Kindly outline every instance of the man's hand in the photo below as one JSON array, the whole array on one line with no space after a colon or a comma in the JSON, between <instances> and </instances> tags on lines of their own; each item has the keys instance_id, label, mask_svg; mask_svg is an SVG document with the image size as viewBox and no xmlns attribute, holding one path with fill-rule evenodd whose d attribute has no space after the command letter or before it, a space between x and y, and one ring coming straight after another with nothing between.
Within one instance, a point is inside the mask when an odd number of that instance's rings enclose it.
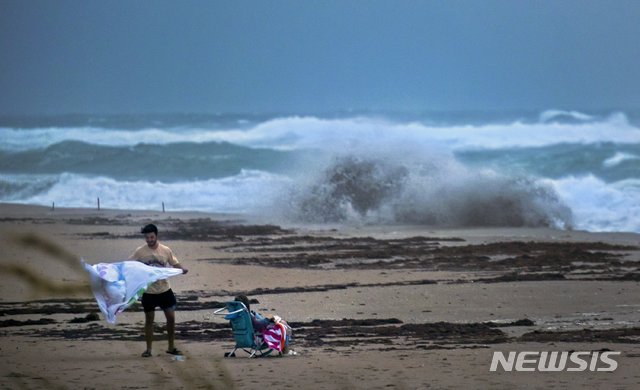
<instances>
[{"instance_id":1,"label":"man's hand","mask_svg":"<svg viewBox=\"0 0 640 390\"><path fill-rule=\"evenodd\" d=\"M188 273L188 270L184 268L181 264L177 264L172 267L177 268L178 268L182 270L182 274L184 274Z\"/></svg>"}]
</instances>

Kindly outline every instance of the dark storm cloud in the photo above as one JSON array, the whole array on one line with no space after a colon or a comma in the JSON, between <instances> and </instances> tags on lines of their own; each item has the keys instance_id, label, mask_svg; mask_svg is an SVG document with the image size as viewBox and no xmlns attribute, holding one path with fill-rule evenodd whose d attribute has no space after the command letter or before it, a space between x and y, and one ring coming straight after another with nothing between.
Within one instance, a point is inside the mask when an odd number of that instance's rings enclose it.
<instances>
[{"instance_id":1,"label":"dark storm cloud","mask_svg":"<svg viewBox=\"0 0 640 390\"><path fill-rule=\"evenodd\" d=\"M342 109L414 109L619 108L640 106L640 43L640 2L634 1L312 1L109 1L4 1L0 5L0 113L134 112L303 111L312 112Z\"/></svg>"}]
</instances>

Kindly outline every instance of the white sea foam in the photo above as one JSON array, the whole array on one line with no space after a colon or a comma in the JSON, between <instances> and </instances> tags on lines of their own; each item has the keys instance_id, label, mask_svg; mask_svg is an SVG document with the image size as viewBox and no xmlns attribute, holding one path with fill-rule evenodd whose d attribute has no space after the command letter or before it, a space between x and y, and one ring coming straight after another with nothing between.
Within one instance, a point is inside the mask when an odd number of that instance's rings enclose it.
<instances>
[{"instance_id":1,"label":"white sea foam","mask_svg":"<svg viewBox=\"0 0 640 390\"><path fill-rule=\"evenodd\" d=\"M164 201L167 210L174 211L196 210L201 211L241 213L254 208L263 201L268 191L289 183L289 179L283 176L256 171L244 171L236 176L220 179L171 183L140 181L119 181L105 177L91 177L74 174L62 174L44 191L21 199L15 203L50 205L54 202L57 207L80 207L93 208L97 206L98 197L102 208L160 210Z\"/></svg>"},{"instance_id":2,"label":"white sea foam","mask_svg":"<svg viewBox=\"0 0 640 390\"><path fill-rule=\"evenodd\" d=\"M578 229L593 231L619 231L640 232L640 179L630 179L608 184L590 174L582 177L569 177L557 180L549 180L563 201L571 206L575 224Z\"/></svg>"},{"instance_id":3,"label":"white sea foam","mask_svg":"<svg viewBox=\"0 0 640 390\"><path fill-rule=\"evenodd\" d=\"M516 220L533 221L544 219L552 226L566 227L566 220L557 219L560 204L570 205L573 220L571 225L578 230L640 232L640 180L626 180L615 183L606 183L590 175L553 180L546 179L538 183L508 179L487 171L473 177L470 172L453 172L460 168L448 167L442 173L424 176L414 171L401 179L402 187L393 188L393 183L380 183L376 188L383 192L371 196L379 205L360 215L350 203L346 203L321 187L318 173L304 182L284 176L255 171L245 171L234 177L189 182L167 183L139 181L119 181L104 177L90 177L72 174L52 175L39 175L36 181L31 175L1 175L0 180L23 186L19 196L0 200L18 203L48 205L55 203L57 207L80 207L95 208L98 196L103 208L160 210L163 201L169 211L198 210L202 211L265 214L270 217L290 216L303 200L312 200L317 208L305 212L322 211L320 200L335 202L333 212L343 213L345 221L376 222L423 222L433 224L455 224L488 210L487 205L494 204L496 199L522 211L529 210L531 215L515 215L510 209L496 210L492 218L498 223ZM545 185L557 192L556 201L545 189ZM371 199L360 200L361 206L371 203ZM389 185L391 192L385 192L384 185ZM483 217L475 221L482 225Z\"/></svg>"},{"instance_id":4,"label":"white sea foam","mask_svg":"<svg viewBox=\"0 0 640 390\"><path fill-rule=\"evenodd\" d=\"M268 120L248 129L234 129L214 130L201 128L118 130L89 127L21 129L0 128L1 149L15 151L44 148L53 144L71 140L100 145L121 146L131 146L142 143L153 144L167 144L181 142L227 142L247 146L283 149L321 148L338 144L356 144L364 140L377 140L381 143L402 141L408 143L422 145L438 145L458 149L472 149L543 146L560 143L596 143L601 142L640 143L640 129L631 125L623 114L617 113L603 119L570 123L547 122L529 123L520 121L502 124L432 126L417 122L394 122L382 119L360 117L345 119L324 119L316 117L290 117Z\"/></svg>"},{"instance_id":5,"label":"white sea foam","mask_svg":"<svg viewBox=\"0 0 640 390\"><path fill-rule=\"evenodd\" d=\"M591 121L595 119L595 117L581 112L576 111L556 110L547 110L540 114L540 122L548 122L560 120L564 119L564 121L568 119L578 121Z\"/></svg>"},{"instance_id":6,"label":"white sea foam","mask_svg":"<svg viewBox=\"0 0 640 390\"><path fill-rule=\"evenodd\" d=\"M611 168L616 166L624 162L624 161L635 160L640 160L640 156L628 153L618 152L613 156L607 159L603 162L603 166L606 168Z\"/></svg>"},{"instance_id":7,"label":"white sea foam","mask_svg":"<svg viewBox=\"0 0 640 390\"><path fill-rule=\"evenodd\" d=\"M118 130L89 127L77 128L54 128L22 129L0 128L0 138L2 142L0 149L11 151L20 151L45 148L54 144L66 141L78 141L96 145L111 146L133 146L139 144L152 144L163 145L181 142L191 142L195 143L217 141L230 141L236 138L240 140L243 138L240 130L226 132L222 131L212 131L197 129L168 130L160 129L128 130Z\"/></svg>"}]
</instances>

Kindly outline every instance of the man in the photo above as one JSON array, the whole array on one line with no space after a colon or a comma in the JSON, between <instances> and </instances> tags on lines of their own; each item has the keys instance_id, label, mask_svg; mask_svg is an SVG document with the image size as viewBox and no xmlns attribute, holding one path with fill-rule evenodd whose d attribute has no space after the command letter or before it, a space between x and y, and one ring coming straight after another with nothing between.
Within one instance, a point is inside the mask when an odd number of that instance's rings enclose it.
<instances>
[{"instance_id":1,"label":"man","mask_svg":"<svg viewBox=\"0 0 640 390\"><path fill-rule=\"evenodd\" d=\"M152 357L153 330L155 309L159 306L163 311L165 315L167 323L168 346L167 353L180 356L181 352L174 346L175 324L175 313L176 299L167 279L162 279L151 284L143 295L141 299L145 315L145 332L146 350L142 353L142 357ZM157 236L159 231L156 226L152 224L148 224L142 228L141 233L144 234L146 245L143 245L136 249L130 257L131 260L136 260L151 266L163 267L172 266L172 267L182 269L185 275L188 271L179 262L169 247L158 242Z\"/></svg>"}]
</instances>

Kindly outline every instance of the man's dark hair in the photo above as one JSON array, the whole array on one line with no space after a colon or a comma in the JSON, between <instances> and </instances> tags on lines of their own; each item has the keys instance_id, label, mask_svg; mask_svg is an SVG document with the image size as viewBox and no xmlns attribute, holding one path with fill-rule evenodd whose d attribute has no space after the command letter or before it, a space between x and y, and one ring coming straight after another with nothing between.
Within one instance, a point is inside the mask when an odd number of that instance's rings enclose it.
<instances>
[{"instance_id":1,"label":"man's dark hair","mask_svg":"<svg viewBox=\"0 0 640 390\"><path fill-rule=\"evenodd\" d=\"M143 234L152 233L158 234L158 230L156 226L153 224L148 224L141 229L141 233Z\"/></svg>"}]
</instances>

